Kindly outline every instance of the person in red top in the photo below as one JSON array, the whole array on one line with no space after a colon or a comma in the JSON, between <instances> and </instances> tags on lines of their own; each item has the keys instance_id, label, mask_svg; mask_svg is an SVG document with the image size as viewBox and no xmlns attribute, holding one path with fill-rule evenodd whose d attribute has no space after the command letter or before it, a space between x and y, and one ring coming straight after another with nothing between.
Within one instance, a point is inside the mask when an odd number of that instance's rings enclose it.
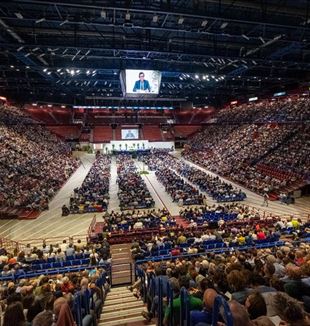
<instances>
[{"instance_id":1,"label":"person in red top","mask_svg":"<svg viewBox=\"0 0 310 326\"><path fill-rule=\"evenodd\" d=\"M265 240L266 239L266 235L265 235L264 231L260 230L262 231L257 232L257 239L260 240Z\"/></svg>"}]
</instances>

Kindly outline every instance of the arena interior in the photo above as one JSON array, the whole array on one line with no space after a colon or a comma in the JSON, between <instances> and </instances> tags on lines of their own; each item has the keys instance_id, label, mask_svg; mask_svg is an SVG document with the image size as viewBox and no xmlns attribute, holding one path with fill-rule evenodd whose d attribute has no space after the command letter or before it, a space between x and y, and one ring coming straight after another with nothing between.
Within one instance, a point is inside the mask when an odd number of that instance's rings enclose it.
<instances>
[{"instance_id":1,"label":"arena interior","mask_svg":"<svg viewBox=\"0 0 310 326\"><path fill-rule=\"evenodd\" d=\"M0 326L142 326L310 326L310 3L306 0L186 0L116 0L110 1L88 0L11 0L0 3Z\"/></svg>"}]
</instances>

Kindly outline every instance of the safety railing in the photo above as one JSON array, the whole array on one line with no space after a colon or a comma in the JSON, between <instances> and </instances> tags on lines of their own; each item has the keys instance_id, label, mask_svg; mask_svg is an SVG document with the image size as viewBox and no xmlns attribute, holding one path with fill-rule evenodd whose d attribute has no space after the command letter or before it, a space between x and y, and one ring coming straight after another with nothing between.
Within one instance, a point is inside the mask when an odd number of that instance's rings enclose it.
<instances>
[{"instance_id":1,"label":"safety railing","mask_svg":"<svg viewBox=\"0 0 310 326\"><path fill-rule=\"evenodd\" d=\"M169 309L168 319L166 321L167 326L173 326L176 322L175 318L179 319L179 326L194 326L191 317L190 296L187 290L183 286L180 290L179 296L180 298L180 307L179 316L175 316L173 300L175 299L175 295L169 281L168 286L164 288L163 280L159 277L156 278L153 273L145 273L140 269L136 275L141 278L141 290L143 294L142 299L151 306L149 301L156 300L157 304L157 326L163 326L163 318L165 314L165 309ZM233 318L228 303L222 295L218 295L215 299L212 311L212 326L217 326L219 319L224 320L226 326L233 326ZM159 287L156 290L155 287Z\"/></svg>"}]
</instances>

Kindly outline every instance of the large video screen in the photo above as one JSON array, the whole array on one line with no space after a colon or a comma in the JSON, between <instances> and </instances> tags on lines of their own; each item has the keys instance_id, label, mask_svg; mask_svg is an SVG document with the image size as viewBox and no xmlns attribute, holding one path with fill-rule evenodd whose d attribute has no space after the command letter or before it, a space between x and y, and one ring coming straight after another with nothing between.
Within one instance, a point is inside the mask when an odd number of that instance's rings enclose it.
<instances>
[{"instance_id":1,"label":"large video screen","mask_svg":"<svg viewBox=\"0 0 310 326\"><path fill-rule=\"evenodd\" d=\"M135 95L139 96L139 94L148 94L157 95L159 92L161 80L161 72L152 70L125 70L125 82L126 94Z\"/></svg>"},{"instance_id":2,"label":"large video screen","mask_svg":"<svg viewBox=\"0 0 310 326\"><path fill-rule=\"evenodd\" d=\"M122 140L132 140L139 139L139 129L123 129L122 128L121 133Z\"/></svg>"}]
</instances>

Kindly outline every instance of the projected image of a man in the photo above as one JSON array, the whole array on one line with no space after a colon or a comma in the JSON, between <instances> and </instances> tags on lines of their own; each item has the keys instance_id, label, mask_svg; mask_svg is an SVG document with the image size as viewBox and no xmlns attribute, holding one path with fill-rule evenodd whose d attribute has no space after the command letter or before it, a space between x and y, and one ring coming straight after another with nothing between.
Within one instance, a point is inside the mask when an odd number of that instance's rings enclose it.
<instances>
[{"instance_id":1,"label":"projected image of a man","mask_svg":"<svg viewBox=\"0 0 310 326\"><path fill-rule=\"evenodd\" d=\"M134 85L133 92L141 92L139 91L145 92L149 92L151 91L151 87L150 86L149 81L144 79L145 77L144 73L142 72L140 72L139 75L139 80L136 81Z\"/></svg>"}]
</instances>

